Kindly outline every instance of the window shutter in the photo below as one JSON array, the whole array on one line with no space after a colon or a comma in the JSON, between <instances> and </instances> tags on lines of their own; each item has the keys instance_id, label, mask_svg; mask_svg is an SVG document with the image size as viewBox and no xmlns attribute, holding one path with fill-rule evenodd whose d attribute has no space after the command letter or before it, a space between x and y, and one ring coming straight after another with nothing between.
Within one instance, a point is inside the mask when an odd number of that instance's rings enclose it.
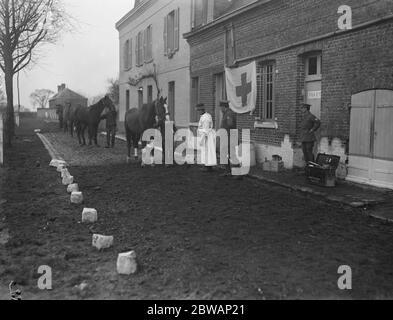
<instances>
[{"instance_id":1,"label":"window shutter","mask_svg":"<svg viewBox=\"0 0 393 320\"><path fill-rule=\"evenodd\" d=\"M143 64L143 39L144 41L143 36L143 31L140 31L139 34L139 40L138 38L139 44L139 65L142 66Z\"/></svg>"},{"instance_id":2,"label":"window shutter","mask_svg":"<svg viewBox=\"0 0 393 320\"><path fill-rule=\"evenodd\" d=\"M139 36L138 34L135 39L135 56L136 66L139 66L139 44L138 40Z\"/></svg>"},{"instance_id":3,"label":"window shutter","mask_svg":"<svg viewBox=\"0 0 393 320\"><path fill-rule=\"evenodd\" d=\"M191 24L191 29L192 31L195 27L195 0L191 0L191 20L190 18Z\"/></svg>"},{"instance_id":4,"label":"window shutter","mask_svg":"<svg viewBox=\"0 0 393 320\"><path fill-rule=\"evenodd\" d=\"M148 28L146 28L143 32L143 45L144 59L145 63L148 59L148 52L147 48L148 36L147 37L148 33Z\"/></svg>"},{"instance_id":5,"label":"window shutter","mask_svg":"<svg viewBox=\"0 0 393 320\"><path fill-rule=\"evenodd\" d=\"M163 36L164 40L164 55L166 56L168 51L167 48L168 48L167 43L168 21L168 16L165 16L164 19L164 32Z\"/></svg>"},{"instance_id":6,"label":"window shutter","mask_svg":"<svg viewBox=\"0 0 393 320\"><path fill-rule=\"evenodd\" d=\"M128 41L126 41L123 48L123 65L124 63L123 68L125 70L127 70L128 66L128 60L127 62L128 56L128 51L127 49L128 45Z\"/></svg>"},{"instance_id":7,"label":"window shutter","mask_svg":"<svg viewBox=\"0 0 393 320\"><path fill-rule=\"evenodd\" d=\"M175 11L174 18L174 50L179 50L179 43L180 31L179 33L180 27L179 23L180 21L179 9L178 7Z\"/></svg>"},{"instance_id":8,"label":"window shutter","mask_svg":"<svg viewBox=\"0 0 393 320\"><path fill-rule=\"evenodd\" d=\"M149 48L149 60L152 60L153 59L153 55L152 38L153 32L152 28L152 24L149 28L149 40L148 44Z\"/></svg>"},{"instance_id":9,"label":"window shutter","mask_svg":"<svg viewBox=\"0 0 393 320\"><path fill-rule=\"evenodd\" d=\"M132 37L129 41L129 59L128 63L130 70L132 67L132 62L133 52L132 41Z\"/></svg>"}]
</instances>

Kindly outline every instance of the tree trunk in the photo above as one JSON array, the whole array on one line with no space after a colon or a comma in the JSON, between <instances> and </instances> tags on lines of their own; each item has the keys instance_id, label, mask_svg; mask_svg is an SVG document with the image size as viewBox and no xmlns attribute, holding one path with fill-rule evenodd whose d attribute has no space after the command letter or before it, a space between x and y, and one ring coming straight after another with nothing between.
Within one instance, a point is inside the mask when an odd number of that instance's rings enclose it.
<instances>
[{"instance_id":1,"label":"tree trunk","mask_svg":"<svg viewBox=\"0 0 393 320\"><path fill-rule=\"evenodd\" d=\"M14 114L13 97L13 72L8 70L10 68L6 68L5 81L7 100L7 108L5 126L5 137L6 145L9 147L13 146L12 145L12 140L14 136L15 124Z\"/></svg>"}]
</instances>

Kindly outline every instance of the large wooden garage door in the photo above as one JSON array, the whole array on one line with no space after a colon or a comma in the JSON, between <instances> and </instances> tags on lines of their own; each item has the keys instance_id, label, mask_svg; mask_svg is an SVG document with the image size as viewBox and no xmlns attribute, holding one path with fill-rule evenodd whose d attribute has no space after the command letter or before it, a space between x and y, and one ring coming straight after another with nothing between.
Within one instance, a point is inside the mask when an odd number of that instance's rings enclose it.
<instances>
[{"instance_id":1,"label":"large wooden garage door","mask_svg":"<svg viewBox=\"0 0 393 320\"><path fill-rule=\"evenodd\" d=\"M355 94L352 98L352 107L351 112L350 135L349 180L368 183L374 185L391 188L393 189L393 90L370 90Z\"/></svg>"},{"instance_id":2,"label":"large wooden garage door","mask_svg":"<svg viewBox=\"0 0 393 320\"><path fill-rule=\"evenodd\" d=\"M366 91L355 95L352 97L350 131L350 155L362 156L371 157L371 124L373 109L375 98L375 91Z\"/></svg>"},{"instance_id":3,"label":"large wooden garage door","mask_svg":"<svg viewBox=\"0 0 393 320\"><path fill-rule=\"evenodd\" d=\"M376 93L375 122L374 135L374 151L373 149L374 158L376 158L393 161L393 91L387 90L378 90Z\"/></svg>"}]
</instances>

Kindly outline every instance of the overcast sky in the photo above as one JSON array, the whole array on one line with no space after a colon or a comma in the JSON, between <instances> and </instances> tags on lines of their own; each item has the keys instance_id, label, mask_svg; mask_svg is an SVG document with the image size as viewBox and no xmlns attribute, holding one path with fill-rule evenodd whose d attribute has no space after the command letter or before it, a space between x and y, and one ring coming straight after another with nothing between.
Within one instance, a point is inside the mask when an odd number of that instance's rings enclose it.
<instances>
[{"instance_id":1,"label":"overcast sky","mask_svg":"<svg viewBox=\"0 0 393 320\"><path fill-rule=\"evenodd\" d=\"M114 24L133 7L134 0L64 0L68 13L79 20L77 33L64 35L57 45L48 45L42 48L43 55L32 68L21 72L20 79L21 104L27 107L32 107L29 95L36 89L50 89L56 93L58 84L65 83L71 89L89 98L106 92L108 78L117 78L119 70L118 33ZM15 87L15 98L17 96Z\"/></svg>"}]
</instances>

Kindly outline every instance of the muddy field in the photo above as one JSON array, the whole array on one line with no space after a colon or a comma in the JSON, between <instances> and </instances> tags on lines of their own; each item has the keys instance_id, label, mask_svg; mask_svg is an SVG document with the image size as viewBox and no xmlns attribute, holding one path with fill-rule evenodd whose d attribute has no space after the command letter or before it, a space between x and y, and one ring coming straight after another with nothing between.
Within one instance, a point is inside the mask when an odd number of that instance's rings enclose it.
<instances>
[{"instance_id":1,"label":"muddy field","mask_svg":"<svg viewBox=\"0 0 393 320\"><path fill-rule=\"evenodd\" d=\"M1 170L0 255L0 299L9 299L8 284L11 280L17 281L23 292L23 299L258 299L393 298L393 225L364 216L360 211L326 203L279 187L247 179L241 181L219 176L221 172L203 173L198 167L142 168L138 165L116 160L123 157L125 145L120 142L114 151L98 148L81 150L76 141L58 132L59 149L63 146L70 157L74 154L83 159L84 153L99 157L104 152L113 152L114 161L102 160L83 166L76 161L70 169L85 196L85 205L72 205L58 173L48 166L50 158L42 143L33 133L33 129L44 124L25 122L13 149L7 153L8 167ZM136 250L140 268L138 274L128 277L116 275L117 253ZM38 268L42 265L49 265L53 271L53 291L41 291L37 288ZM353 290L343 292L337 286L339 265L350 265L353 271ZM93 232L115 236L114 247L100 253L91 246ZM98 209L99 221L93 225L82 225L80 221L83 207L92 207ZM83 281L89 285L83 290L76 289Z\"/></svg>"}]
</instances>

